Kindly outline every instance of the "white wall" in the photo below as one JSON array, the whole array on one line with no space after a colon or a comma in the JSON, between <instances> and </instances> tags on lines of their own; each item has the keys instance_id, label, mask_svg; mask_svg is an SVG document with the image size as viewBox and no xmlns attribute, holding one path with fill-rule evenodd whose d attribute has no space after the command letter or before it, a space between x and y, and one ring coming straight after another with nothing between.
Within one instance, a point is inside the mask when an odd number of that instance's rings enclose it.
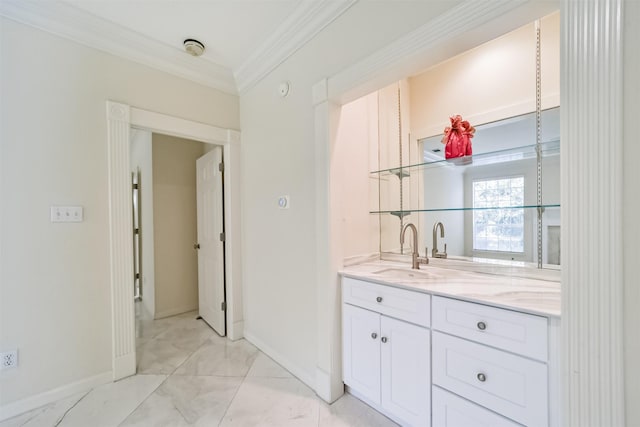
<instances>
[{"instance_id":1,"label":"white wall","mask_svg":"<svg viewBox=\"0 0 640 427\"><path fill-rule=\"evenodd\" d=\"M141 304L144 309L143 317L153 319L155 315L155 285L154 242L153 203L153 170L152 147L152 132L132 128L131 135L131 168L134 173L140 170L140 205L141 251L142 255L141 270L142 300Z\"/></svg>"},{"instance_id":2,"label":"white wall","mask_svg":"<svg viewBox=\"0 0 640 427\"><path fill-rule=\"evenodd\" d=\"M115 100L145 109L227 128L239 128L238 98L83 46L2 18L0 22L1 56L1 153L2 216L1 221L0 345L1 349L19 347L20 367L0 372L1 389L0 406L59 387L111 371L111 324L109 272L106 100ZM49 222L49 206L54 204L75 204L85 206L85 221L78 224L53 224Z\"/></svg>"},{"instance_id":3,"label":"white wall","mask_svg":"<svg viewBox=\"0 0 640 427\"><path fill-rule=\"evenodd\" d=\"M316 237L315 230L316 214L325 211L327 206L316 206L314 123L311 87L321 79L332 75L422 24L458 2L359 2L245 94L241 95L243 181L243 268L246 336L280 361L307 383L314 386L318 362L317 347ZM286 80L291 82L291 93L285 100L277 96L278 83ZM288 210L279 210L276 203L277 195L290 194L292 207Z\"/></svg>"},{"instance_id":4,"label":"white wall","mask_svg":"<svg viewBox=\"0 0 640 427\"><path fill-rule=\"evenodd\" d=\"M640 2L628 0L624 2L624 71L625 75L624 86L625 99L624 104L624 194L624 276L625 286L624 290L625 332L625 362L626 422L628 426L640 426L640 353L640 282L638 270L640 231L640 223L637 219L640 211L640 191L637 186L640 181L640 169L637 164L640 157L640 146L637 133L637 122L640 115L640 81L638 77L640 73L640 28Z\"/></svg>"}]
</instances>

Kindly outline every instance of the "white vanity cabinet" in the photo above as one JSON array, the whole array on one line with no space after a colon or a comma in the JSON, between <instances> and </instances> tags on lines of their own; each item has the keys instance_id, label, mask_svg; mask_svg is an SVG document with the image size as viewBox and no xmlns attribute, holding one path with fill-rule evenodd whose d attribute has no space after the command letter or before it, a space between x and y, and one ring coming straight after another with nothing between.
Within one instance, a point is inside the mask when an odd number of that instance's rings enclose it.
<instances>
[{"instance_id":1,"label":"white vanity cabinet","mask_svg":"<svg viewBox=\"0 0 640 427\"><path fill-rule=\"evenodd\" d=\"M499 427L504 426L559 427L561 422L559 384L559 318L542 316L403 288L342 277L343 379L351 393L404 426L462 427L475 426Z\"/></svg>"},{"instance_id":2,"label":"white vanity cabinet","mask_svg":"<svg viewBox=\"0 0 640 427\"><path fill-rule=\"evenodd\" d=\"M434 296L432 300L433 321L432 352L433 392L434 396L433 413L434 426L445 426L449 427L471 425L484 425L483 420L499 414L511 420L492 421L489 425L516 425L512 422L528 426L549 426L549 416L548 322L547 318L469 302ZM466 418L447 416L449 412L455 414L460 412L460 408L468 408L462 411Z\"/></svg>"},{"instance_id":3,"label":"white vanity cabinet","mask_svg":"<svg viewBox=\"0 0 640 427\"><path fill-rule=\"evenodd\" d=\"M429 426L431 417L430 342L430 331L427 327L430 316L430 296L416 292L370 283L348 278L343 278L343 380L350 388L352 393L404 425L419 426ZM407 320L422 322L422 325L411 323ZM394 317L386 313L393 313Z\"/></svg>"}]
</instances>

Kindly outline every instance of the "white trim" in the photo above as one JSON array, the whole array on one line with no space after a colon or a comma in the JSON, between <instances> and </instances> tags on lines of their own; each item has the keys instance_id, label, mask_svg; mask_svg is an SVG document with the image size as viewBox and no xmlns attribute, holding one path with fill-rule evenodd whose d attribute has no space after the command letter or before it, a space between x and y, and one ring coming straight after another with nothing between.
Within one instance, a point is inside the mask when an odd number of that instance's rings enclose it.
<instances>
[{"instance_id":1,"label":"white trim","mask_svg":"<svg viewBox=\"0 0 640 427\"><path fill-rule=\"evenodd\" d=\"M74 382L12 403L0 407L0 421L2 421L49 404L81 392L87 392L96 387L112 381L112 372L108 371L103 373Z\"/></svg>"},{"instance_id":2,"label":"white trim","mask_svg":"<svg viewBox=\"0 0 640 427\"><path fill-rule=\"evenodd\" d=\"M239 142L239 132L232 130L220 128L209 125L145 110L131 108L131 125L136 128L149 129L155 132L178 137L196 139L200 141L211 143ZM230 137L229 132L233 132L234 138Z\"/></svg>"},{"instance_id":3,"label":"white trim","mask_svg":"<svg viewBox=\"0 0 640 427\"><path fill-rule=\"evenodd\" d=\"M624 355L623 196L623 39L623 0L564 0L562 9L561 88L561 155L562 299L563 387L564 413L563 426L605 425L625 426Z\"/></svg>"},{"instance_id":4,"label":"white trim","mask_svg":"<svg viewBox=\"0 0 640 427\"><path fill-rule=\"evenodd\" d=\"M316 0L299 2L298 6L263 44L246 60L235 70L234 74L240 94L244 94L252 87L308 42L327 26L352 6L358 0Z\"/></svg>"},{"instance_id":5,"label":"white trim","mask_svg":"<svg viewBox=\"0 0 640 427\"><path fill-rule=\"evenodd\" d=\"M109 201L109 234L110 250L109 255L111 299L112 334L112 365L113 379L117 380L136 373L135 354L135 310L132 296L133 276L133 250L131 238L133 234L133 227L131 217L132 207L130 173L130 109L128 105L107 101L107 138Z\"/></svg>"},{"instance_id":6,"label":"white trim","mask_svg":"<svg viewBox=\"0 0 640 427\"><path fill-rule=\"evenodd\" d=\"M0 15L54 34L73 41L165 72L232 94L237 94L235 80L230 69L202 57L195 58L185 54L182 50L162 43L129 29L60 1L52 2L21 0L1 0L0 5Z\"/></svg>"},{"instance_id":7,"label":"white trim","mask_svg":"<svg viewBox=\"0 0 640 427\"><path fill-rule=\"evenodd\" d=\"M245 330L244 337L247 341L254 345L264 353L284 368L290 373L311 388L315 390L315 382L313 376L297 365L292 362L287 358L260 339L249 330Z\"/></svg>"},{"instance_id":8,"label":"white trim","mask_svg":"<svg viewBox=\"0 0 640 427\"><path fill-rule=\"evenodd\" d=\"M238 340L243 334L234 328L242 321L241 249L240 196L239 192L240 132L131 107L125 104L107 101L107 118L108 126L107 144L109 155L110 255L112 302L113 360L113 373L116 380L135 373L135 325L134 302L131 296L133 269L132 247L130 238L132 234L129 159L130 143L129 138L131 126L137 128L223 146L225 166L224 195L225 201L225 261L227 306L226 321L228 334Z\"/></svg>"}]
</instances>

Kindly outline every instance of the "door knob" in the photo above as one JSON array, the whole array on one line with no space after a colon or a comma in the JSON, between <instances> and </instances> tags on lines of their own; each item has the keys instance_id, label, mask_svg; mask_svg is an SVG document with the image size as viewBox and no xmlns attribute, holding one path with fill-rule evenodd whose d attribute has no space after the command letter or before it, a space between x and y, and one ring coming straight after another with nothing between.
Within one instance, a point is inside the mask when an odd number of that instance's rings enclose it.
<instances>
[{"instance_id":1,"label":"door knob","mask_svg":"<svg viewBox=\"0 0 640 427\"><path fill-rule=\"evenodd\" d=\"M193 246L195 250L196 248L196 250L200 249L200 245L199 243L195 243Z\"/></svg>"}]
</instances>

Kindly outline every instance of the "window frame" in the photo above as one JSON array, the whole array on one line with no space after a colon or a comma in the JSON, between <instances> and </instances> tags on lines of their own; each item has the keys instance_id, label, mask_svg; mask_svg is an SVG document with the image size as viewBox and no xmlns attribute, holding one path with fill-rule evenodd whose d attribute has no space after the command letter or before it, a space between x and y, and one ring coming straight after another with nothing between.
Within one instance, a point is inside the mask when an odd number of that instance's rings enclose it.
<instances>
[{"instance_id":1,"label":"window frame","mask_svg":"<svg viewBox=\"0 0 640 427\"><path fill-rule=\"evenodd\" d=\"M481 253L502 254L506 256L515 256L519 257L524 256L527 246L525 237L526 235L525 212L524 208L520 209L522 216L522 251L518 251L494 249L481 249L476 247L476 215L480 211L475 210L476 206L475 191L475 184L481 182L500 181L520 179L522 180L522 205L524 205L525 193L527 187L525 174L523 173L517 175L490 177L480 177L472 178L470 183L471 205L474 209L472 212L471 241L471 248L473 253ZM500 210L502 209L496 206L495 210ZM510 206L514 206L512 203Z\"/></svg>"}]
</instances>

